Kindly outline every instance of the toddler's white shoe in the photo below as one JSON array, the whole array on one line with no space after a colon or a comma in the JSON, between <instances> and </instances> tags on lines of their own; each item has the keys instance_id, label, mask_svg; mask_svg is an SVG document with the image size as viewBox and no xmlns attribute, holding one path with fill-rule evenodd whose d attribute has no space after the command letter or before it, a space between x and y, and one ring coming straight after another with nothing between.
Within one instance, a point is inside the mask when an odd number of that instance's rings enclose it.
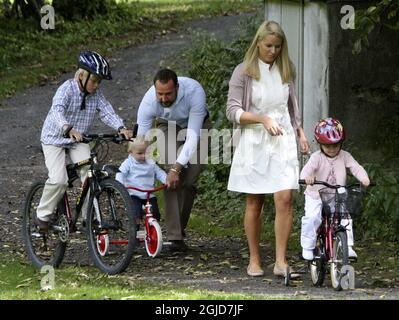
<instances>
[{"instance_id":1,"label":"toddler's white shoe","mask_svg":"<svg viewBox=\"0 0 399 320\"><path fill-rule=\"evenodd\" d=\"M313 260L314 258L313 249L303 249L302 254L303 258L306 260Z\"/></svg>"},{"instance_id":2,"label":"toddler's white shoe","mask_svg":"<svg viewBox=\"0 0 399 320\"><path fill-rule=\"evenodd\" d=\"M348 246L348 256L351 260L352 259L356 260L357 259L357 255L354 249L353 250L353 246Z\"/></svg>"}]
</instances>

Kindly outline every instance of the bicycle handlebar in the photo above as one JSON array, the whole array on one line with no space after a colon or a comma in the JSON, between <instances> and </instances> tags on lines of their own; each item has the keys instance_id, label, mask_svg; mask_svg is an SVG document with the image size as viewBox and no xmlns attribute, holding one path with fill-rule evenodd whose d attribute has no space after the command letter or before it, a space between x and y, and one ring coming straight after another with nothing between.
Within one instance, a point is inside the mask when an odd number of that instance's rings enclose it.
<instances>
[{"instance_id":1,"label":"bicycle handlebar","mask_svg":"<svg viewBox=\"0 0 399 320\"><path fill-rule=\"evenodd\" d=\"M328 183L323 181L315 180L313 184L323 185L329 188L336 189L343 187L345 188L349 188L355 186L360 186L361 184L360 182L345 186L346 185L332 185ZM307 184L305 180L306 179L299 179L298 182L300 184L305 185ZM376 183L374 182L370 182L369 186L376 186Z\"/></svg>"},{"instance_id":2,"label":"bicycle handlebar","mask_svg":"<svg viewBox=\"0 0 399 320\"><path fill-rule=\"evenodd\" d=\"M82 136L82 143L89 143L95 140L100 140L98 139L111 141L115 143L120 143L124 141L130 141L130 139L126 139L123 135L119 134L88 134Z\"/></svg>"},{"instance_id":3,"label":"bicycle handlebar","mask_svg":"<svg viewBox=\"0 0 399 320\"><path fill-rule=\"evenodd\" d=\"M163 189L167 187L167 185L165 184L160 185L162 186L152 189L146 190L138 188L132 186L128 186L125 188L130 189L131 189L142 192L150 193L158 191Z\"/></svg>"}]
</instances>

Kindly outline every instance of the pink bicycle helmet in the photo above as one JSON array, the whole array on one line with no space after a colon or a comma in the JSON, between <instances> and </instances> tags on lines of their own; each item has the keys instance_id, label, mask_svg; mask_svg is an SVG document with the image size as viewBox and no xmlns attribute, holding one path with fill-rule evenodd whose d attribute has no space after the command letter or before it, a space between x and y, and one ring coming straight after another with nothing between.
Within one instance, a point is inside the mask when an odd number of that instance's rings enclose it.
<instances>
[{"instance_id":1,"label":"pink bicycle helmet","mask_svg":"<svg viewBox=\"0 0 399 320\"><path fill-rule=\"evenodd\" d=\"M341 123L337 120L333 118L326 118L320 120L316 126L314 131L314 135L316 140L319 144L336 144L345 141L345 131Z\"/></svg>"}]
</instances>

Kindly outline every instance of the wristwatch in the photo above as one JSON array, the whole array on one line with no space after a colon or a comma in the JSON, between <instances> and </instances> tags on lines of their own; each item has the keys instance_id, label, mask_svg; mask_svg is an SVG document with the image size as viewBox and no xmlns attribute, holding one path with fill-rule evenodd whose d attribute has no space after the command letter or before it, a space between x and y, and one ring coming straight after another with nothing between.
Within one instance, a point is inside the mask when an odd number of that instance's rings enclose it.
<instances>
[{"instance_id":1,"label":"wristwatch","mask_svg":"<svg viewBox=\"0 0 399 320\"><path fill-rule=\"evenodd\" d=\"M173 172L174 172L179 175L181 172L181 168L180 170L172 166L169 170Z\"/></svg>"}]
</instances>

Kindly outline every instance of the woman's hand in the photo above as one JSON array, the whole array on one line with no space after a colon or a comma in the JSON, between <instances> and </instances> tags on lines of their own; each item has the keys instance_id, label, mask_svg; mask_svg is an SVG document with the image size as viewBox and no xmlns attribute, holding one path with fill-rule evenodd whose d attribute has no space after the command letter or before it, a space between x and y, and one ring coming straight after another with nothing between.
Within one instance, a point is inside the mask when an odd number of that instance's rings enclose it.
<instances>
[{"instance_id":1,"label":"woman's hand","mask_svg":"<svg viewBox=\"0 0 399 320\"><path fill-rule=\"evenodd\" d=\"M283 135L283 128L273 119L267 116L264 116L262 122L265 128L270 135L275 136L279 135Z\"/></svg>"},{"instance_id":2,"label":"woman's hand","mask_svg":"<svg viewBox=\"0 0 399 320\"><path fill-rule=\"evenodd\" d=\"M304 128L300 128L299 131L299 141L300 151L304 154L309 154L310 152L310 146L303 129Z\"/></svg>"}]
</instances>

